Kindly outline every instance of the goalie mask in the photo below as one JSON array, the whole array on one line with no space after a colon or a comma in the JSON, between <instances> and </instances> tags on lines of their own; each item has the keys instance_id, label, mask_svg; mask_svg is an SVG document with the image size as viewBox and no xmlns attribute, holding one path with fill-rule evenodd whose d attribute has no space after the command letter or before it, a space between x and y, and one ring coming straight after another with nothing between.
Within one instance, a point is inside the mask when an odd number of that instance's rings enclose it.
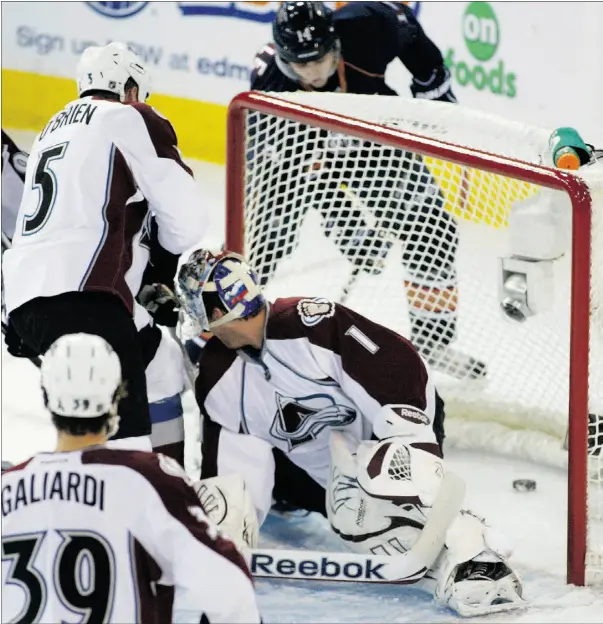
<instances>
[{"instance_id":1,"label":"goalie mask","mask_svg":"<svg viewBox=\"0 0 603 624\"><path fill-rule=\"evenodd\" d=\"M177 279L178 296L187 312L199 326L201 331L210 331L214 328L234 320L245 318L258 312L265 306L265 300L262 294L258 277L241 255L231 252L221 252L216 254L205 250L199 250L194 252L180 270ZM218 320L210 321L204 296L215 292L226 314Z\"/></svg>"}]
</instances>

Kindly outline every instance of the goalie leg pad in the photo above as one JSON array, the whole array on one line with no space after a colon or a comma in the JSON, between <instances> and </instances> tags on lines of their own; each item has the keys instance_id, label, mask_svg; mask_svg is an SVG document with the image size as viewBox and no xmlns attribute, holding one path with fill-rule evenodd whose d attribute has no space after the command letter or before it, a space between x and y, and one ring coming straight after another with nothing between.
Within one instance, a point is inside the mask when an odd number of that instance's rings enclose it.
<instances>
[{"instance_id":1,"label":"goalie leg pad","mask_svg":"<svg viewBox=\"0 0 603 624\"><path fill-rule=\"evenodd\" d=\"M403 438L394 437L380 442L363 442L354 454L351 442L340 432L331 432L331 474L327 489L327 513L332 529L356 551L382 555L395 555L411 549L419 537L440 487L443 471L442 460L432 454L403 443ZM511 552L500 536L469 512L461 512L446 533L446 547L434 564L430 576L436 580L424 583L423 589L434 593L437 602L453 609L462 616L481 615L525 607L519 576L507 564L506 559Z\"/></svg>"},{"instance_id":2,"label":"goalie leg pad","mask_svg":"<svg viewBox=\"0 0 603 624\"><path fill-rule=\"evenodd\" d=\"M259 528L256 510L244 480L238 473L224 476L218 476L197 481L193 485L205 512L211 520L215 522L228 538L232 540L243 554L249 555L249 549L255 548L258 542Z\"/></svg>"}]
</instances>

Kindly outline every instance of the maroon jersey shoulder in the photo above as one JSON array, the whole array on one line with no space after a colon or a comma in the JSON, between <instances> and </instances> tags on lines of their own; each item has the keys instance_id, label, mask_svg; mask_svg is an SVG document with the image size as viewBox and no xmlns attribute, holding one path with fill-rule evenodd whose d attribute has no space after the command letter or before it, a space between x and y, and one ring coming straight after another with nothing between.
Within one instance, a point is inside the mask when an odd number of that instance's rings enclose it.
<instances>
[{"instance_id":1,"label":"maroon jersey shoulder","mask_svg":"<svg viewBox=\"0 0 603 624\"><path fill-rule=\"evenodd\" d=\"M237 357L237 352L226 347L217 338L213 337L206 344L201 353L199 361L199 372L195 384L195 392L198 404L202 406L207 396L212 389L220 380L231 366Z\"/></svg>"},{"instance_id":2,"label":"maroon jersey shoulder","mask_svg":"<svg viewBox=\"0 0 603 624\"><path fill-rule=\"evenodd\" d=\"M182 160L181 155L177 147L177 135L170 121L159 113L152 107L142 102L135 102L127 104L139 113L143 120L158 157L171 159L177 162L181 166L192 176L192 171Z\"/></svg>"},{"instance_id":3,"label":"maroon jersey shoulder","mask_svg":"<svg viewBox=\"0 0 603 624\"><path fill-rule=\"evenodd\" d=\"M239 567L246 575L251 576L242 556L231 541L210 530L209 522L195 514L195 509L203 508L184 470L175 460L161 454L146 452L102 448L88 450L82 453L82 463L87 465L94 464L122 466L135 471L146 479L156 491L169 514L187 529L192 536L207 547L226 558Z\"/></svg>"},{"instance_id":4,"label":"maroon jersey shoulder","mask_svg":"<svg viewBox=\"0 0 603 624\"><path fill-rule=\"evenodd\" d=\"M5 474L19 471L23 469L32 461L33 457L32 457L16 465L10 467L5 470L2 471L3 476Z\"/></svg>"}]
</instances>

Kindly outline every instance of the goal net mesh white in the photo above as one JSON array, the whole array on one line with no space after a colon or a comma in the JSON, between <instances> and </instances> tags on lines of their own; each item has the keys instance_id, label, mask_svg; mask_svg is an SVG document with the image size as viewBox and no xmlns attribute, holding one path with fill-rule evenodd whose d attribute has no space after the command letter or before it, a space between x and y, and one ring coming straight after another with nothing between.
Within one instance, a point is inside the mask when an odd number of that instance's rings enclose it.
<instances>
[{"instance_id":1,"label":"goal net mesh white","mask_svg":"<svg viewBox=\"0 0 603 624\"><path fill-rule=\"evenodd\" d=\"M545 463L567 466L565 442L568 427L571 249L554 263L554 307L519 324L503 316L499 302L500 258L508 253L508 216L515 203L537 194L540 189L531 183L386 146L376 141L364 141L278 116L250 110L246 113L244 197L244 252L263 279L268 297L320 295L340 302L414 340L435 371L437 385L446 402L448 444L516 454ZM334 113L397 128L450 143L537 164L542 164L551 130L532 127L457 106L395 97L301 93L277 95L281 98L311 106L324 116ZM585 174L593 197L589 381L589 570L603 572L603 322L603 179L594 166ZM555 191L564 202L564 191ZM386 371L393 376L404 371Z\"/></svg>"}]
</instances>

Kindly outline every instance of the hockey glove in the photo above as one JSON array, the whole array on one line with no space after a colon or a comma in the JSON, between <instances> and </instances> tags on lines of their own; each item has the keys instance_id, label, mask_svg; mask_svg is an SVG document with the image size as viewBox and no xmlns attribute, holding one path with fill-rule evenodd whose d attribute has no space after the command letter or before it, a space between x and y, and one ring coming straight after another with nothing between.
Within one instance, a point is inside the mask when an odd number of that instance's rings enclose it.
<instances>
[{"instance_id":1,"label":"hockey glove","mask_svg":"<svg viewBox=\"0 0 603 624\"><path fill-rule=\"evenodd\" d=\"M165 326L175 328L178 322L178 311L179 307L178 302L174 294L169 287L163 284L156 283L142 287L137 297L140 304L144 306L152 317L156 324Z\"/></svg>"},{"instance_id":2,"label":"hockey glove","mask_svg":"<svg viewBox=\"0 0 603 624\"><path fill-rule=\"evenodd\" d=\"M425 99L435 101L449 102L456 103L457 101L451 89L451 78L449 68L442 66L435 70L427 80L422 81L414 76L410 89L413 96L418 99Z\"/></svg>"},{"instance_id":3,"label":"hockey glove","mask_svg":"<svg viewBox=\"0 0 603 624\"><path fill-rule=\"evenodd\" d=\"M39 354L25 344L14 328L9 319L8 325L2 324L2 331L4 335L4 340L7 347L8 353L15 357L32 359L36 359Z\"/></svg>"}]
</instances>

